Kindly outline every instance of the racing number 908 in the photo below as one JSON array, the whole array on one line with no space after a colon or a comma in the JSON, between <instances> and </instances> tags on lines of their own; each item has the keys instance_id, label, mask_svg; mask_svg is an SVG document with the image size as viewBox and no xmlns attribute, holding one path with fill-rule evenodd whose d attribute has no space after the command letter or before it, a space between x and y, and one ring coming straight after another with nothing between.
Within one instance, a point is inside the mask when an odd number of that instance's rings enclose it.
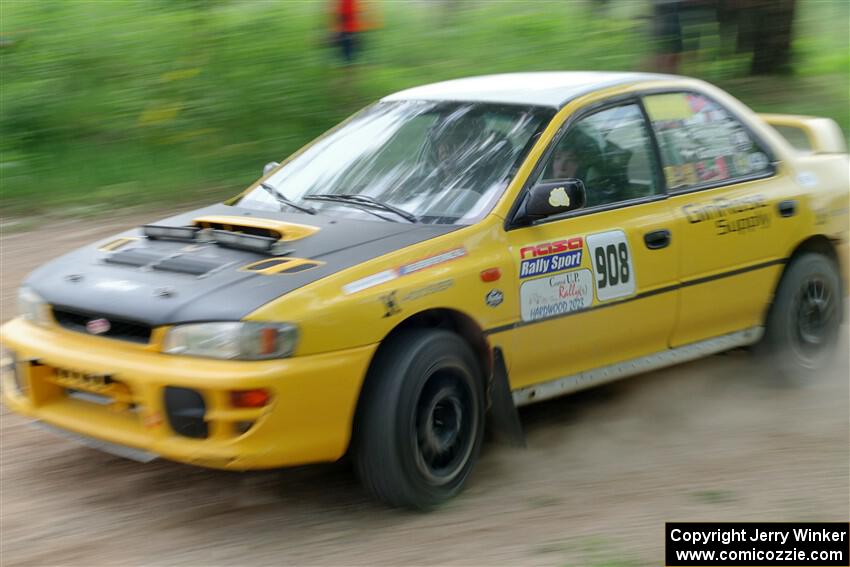
<instances>
[{"instance_id":1,"label":"racing number 908","mask_svg":"<svg viewBox=\"0 0 850 567\"><path fill-rule=\"evenodd\" d=\"M586 241L591 264L595 276L594 280L597 300L604 301L631 295L635 292L637 276L633 262L627 236L623 230L617 229L587 236Z\"/></svg>"},{"instance_id":2,"label":"racing number 908","mask_svg":"<svg viewBox=\"0 0 850 567\"><path fill-rule=\"evenodd\" d=\"M609 285L615 286L621 283L628 283L630 276L628 250L624 242L620 242L616 245L611 243L604 247L599 247L595 249L595 258L597 278L597 286L599 289L604 288Z\"/></svg>"}]
</instances>

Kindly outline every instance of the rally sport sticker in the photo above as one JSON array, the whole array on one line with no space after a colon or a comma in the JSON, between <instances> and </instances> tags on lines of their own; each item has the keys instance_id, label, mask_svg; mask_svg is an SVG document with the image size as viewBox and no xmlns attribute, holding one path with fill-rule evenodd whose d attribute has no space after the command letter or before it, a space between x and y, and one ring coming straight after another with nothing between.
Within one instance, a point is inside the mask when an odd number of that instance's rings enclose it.
<instances>
[{"instance_id":1,"label":"rally sport sticker","mask_svg":"<svg viewBox=\"0 0 850 567\"><path fill-rule=\"evenodd\" d=\"M547 318L588 308L593 303L593 277L589 269L581 269L547 277L524 281L520 286L521 316L523 321L530 321Z\"/></svg>"},{"instance_id":2,"label":"rally sport sticker","mask_svg":"<svg viewBox=\"0 0 850 567\"><path fill-rule=\"evenodd\" d=\"M635 294L635 275L627 237L621 229L591 235L586 237L590 261L594 271L596 292L599 302Z\"/></svg>"},{"instance_id":3,"label":"rally sport sticker","mask_svg":"<svg viewBox=\"0 0 850 567\"><path fill-rule=\"evenodd\" d=\"M520 249L520 279L553 273L579 267L582 263L583 247L583 240L580 236L567 239L564 239L540 244L527 246Z\"/></svg>"}]
</instances>

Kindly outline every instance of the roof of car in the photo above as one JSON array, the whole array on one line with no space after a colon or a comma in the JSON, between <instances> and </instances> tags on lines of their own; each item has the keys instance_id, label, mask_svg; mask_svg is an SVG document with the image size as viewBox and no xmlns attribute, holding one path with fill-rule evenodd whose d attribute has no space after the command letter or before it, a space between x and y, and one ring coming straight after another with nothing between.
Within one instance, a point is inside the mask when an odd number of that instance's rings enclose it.
<instances>
[{"instance_id":1,"label":"roof of car","mask_svg":"<svg viewBox=\"0 0 850 567\"><path fill-rule=\"evenodd\" d=\"M624 84L629 84L652 80L677 78L669 75L627 72L590 72L538 72L489 75L464 78L429 84L408 89L383 97L383 101L410 100L426 100L480 102L545 106L560 108L576 97L599 89Z\"/></svg>"}]
</instances>

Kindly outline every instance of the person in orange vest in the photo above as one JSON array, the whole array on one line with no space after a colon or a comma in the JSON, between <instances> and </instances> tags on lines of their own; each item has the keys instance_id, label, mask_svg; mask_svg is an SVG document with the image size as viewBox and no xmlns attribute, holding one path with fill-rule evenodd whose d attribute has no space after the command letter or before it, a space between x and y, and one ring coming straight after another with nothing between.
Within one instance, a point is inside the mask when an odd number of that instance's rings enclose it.
<instances>
[{"instance_id":1,"label":"person in orange vest","mask_svg":"<svg viewBox=\"0 0 850 567\"><path fill-rule=\"evenodd\" d=\"M365 30L363 8L359 0L333 0L332 4L334 23L334 30L336 34L336 43L341 53L344 62L349 65L353 63L362 43L362 31Z\"/></svg>"}]
</instances>

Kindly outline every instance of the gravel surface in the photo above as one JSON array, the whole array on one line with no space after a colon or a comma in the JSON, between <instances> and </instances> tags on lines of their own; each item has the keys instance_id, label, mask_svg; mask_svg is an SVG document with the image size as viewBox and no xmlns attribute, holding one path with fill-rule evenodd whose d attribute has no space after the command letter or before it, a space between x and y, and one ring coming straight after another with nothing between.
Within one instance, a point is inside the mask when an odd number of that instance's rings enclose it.
<instances>
[{"instance_id":1,"label":"gravel surface","mask_svg":"<svg viewBox=\"0 0 850 567\"><path fill-rule=\"evenodd\" d=\"M664 521L755 520L802 520L845 521L850 517L850 397L847 326L842 329L842 351L835 368L804 387L781 386L757 371L757 365L744 351L721 355L523 409L521 413L529 449L519 450L488 443L466 491L443 509L429 514L401 512L375 505L363 494L346 463L244 474L210 471L164 461L144 465L103 454L39 430L4 408L0 414L0 564L5 565L203 565L318 564L349 565L444 564L483 565L657 565L662 563ZM149 213L110 219L59 222L43 232L19 232L0 237L0 305L3 321L13 315L15 290L27 272L50 258L131 225L151 221L164 215Z\"/></svg>"}]
</instances>

